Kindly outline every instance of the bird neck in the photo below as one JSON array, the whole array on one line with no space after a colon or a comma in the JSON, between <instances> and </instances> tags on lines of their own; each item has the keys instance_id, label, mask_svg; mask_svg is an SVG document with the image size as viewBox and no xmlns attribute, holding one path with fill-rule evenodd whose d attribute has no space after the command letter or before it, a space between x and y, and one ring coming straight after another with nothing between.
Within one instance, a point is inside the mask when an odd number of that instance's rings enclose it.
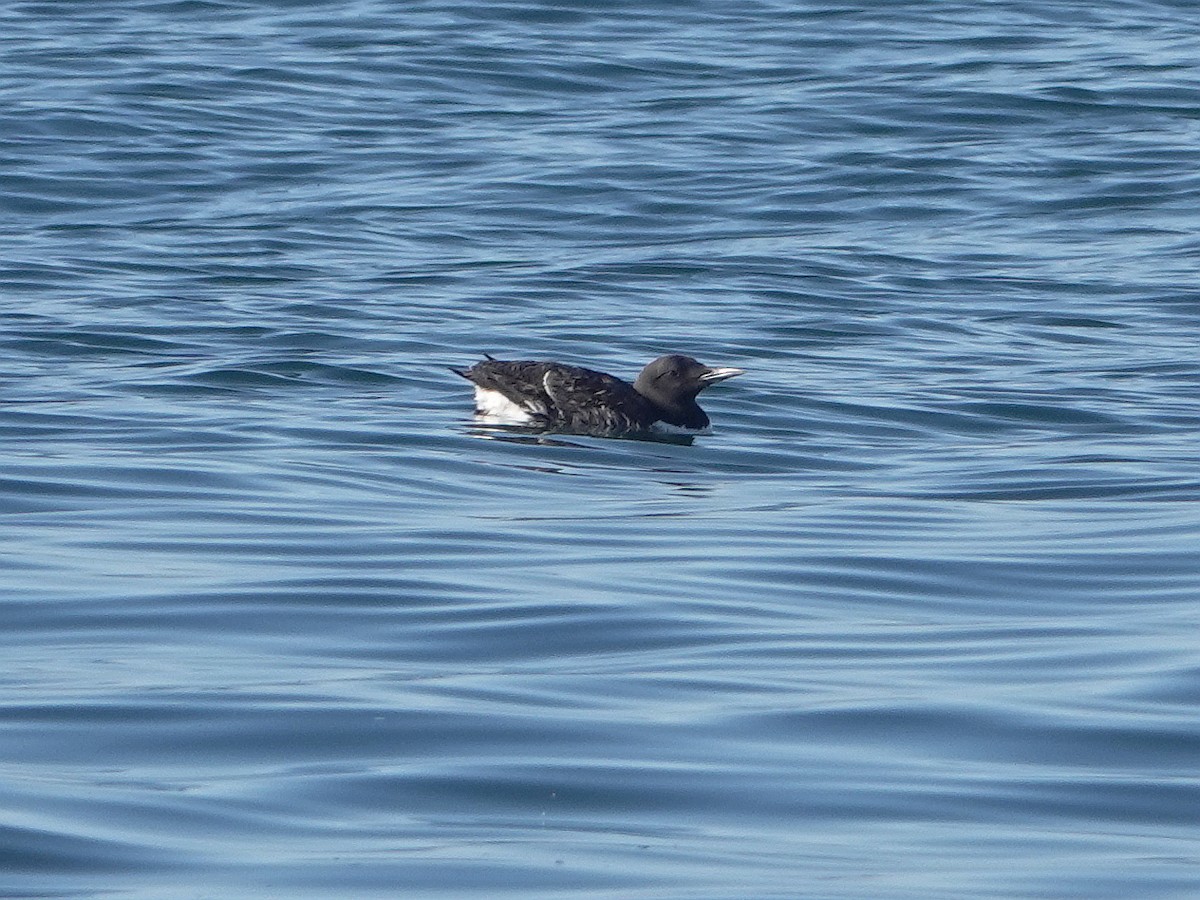
<instances>
[{"instance_id":1,"label":"bird neck","mask_svg":"<svg viewBox=\"0 0 1200 900\"><path fill-rule=\"evenodd\" d=\"M674 426L691 429L702 429L708 427L709 419L697 403L695 395L689 396L667 395L656 387L656 382L643 371L634 383L634 390L644 398L654 410L659 419Z\"/></svg>"},{"instance_id":2,"label":"bird neck","mask_svg":"<svg viewBox=\"0 0 1200 900\"><path fill-rule=\"evenodd\" d=\"M653 398L647 398L654 407L659 419L671 425L683 428L700 430L708 427L710 422L708 417L693 398L668 404L663 403Z\"/></svg>"}]
</instances>

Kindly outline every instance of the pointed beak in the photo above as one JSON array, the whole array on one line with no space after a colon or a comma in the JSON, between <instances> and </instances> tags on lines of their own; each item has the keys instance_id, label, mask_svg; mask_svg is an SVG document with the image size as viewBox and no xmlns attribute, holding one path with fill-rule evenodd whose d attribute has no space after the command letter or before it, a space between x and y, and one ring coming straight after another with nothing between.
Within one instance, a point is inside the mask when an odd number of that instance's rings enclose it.
<instances>
[{"instance_id":1,"label":"pointed beak","mask_svg":"<svg viewBox=\"0 0 1200 900\"><path fill-rule=\"evenodd\" d=\"M745 370L731 367L714 367L708 369L704 374L700 376L700 381L706 386L740 375L745 374Z\"/></svg>"}]
</instances>

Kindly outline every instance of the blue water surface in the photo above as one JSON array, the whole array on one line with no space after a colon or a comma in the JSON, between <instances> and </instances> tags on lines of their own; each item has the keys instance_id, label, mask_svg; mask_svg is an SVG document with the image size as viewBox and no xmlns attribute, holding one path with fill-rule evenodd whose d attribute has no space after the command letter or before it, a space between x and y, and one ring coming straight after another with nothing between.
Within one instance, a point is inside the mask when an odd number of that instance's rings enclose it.
<instances>
[{"instance_id":1,"label":"blue water surface","mask_svg":"<svg viewBox=\"0 0 1200 900\"><path fill-rule=\"evenodd\" d=\"M640 2L393 0L14 0L0 9L0 897L241 898L1193 898L1200 890L1200 20L1181 2ZM668 350L749 372L703 395L716 428L690 444L531 434L474 422L469 387L446 369L481 357L553 358L627 376Z\"/></svg>"}]
</instances>

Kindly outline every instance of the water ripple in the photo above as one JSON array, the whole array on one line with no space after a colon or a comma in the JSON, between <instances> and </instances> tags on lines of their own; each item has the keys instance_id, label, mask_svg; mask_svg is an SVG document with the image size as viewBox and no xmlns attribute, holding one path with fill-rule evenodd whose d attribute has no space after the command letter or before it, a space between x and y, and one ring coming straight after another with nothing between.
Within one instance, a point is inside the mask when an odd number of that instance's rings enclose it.
<instances>
[{"instance_id":1,"label":"water ripple","mask_svg":"<svg viewBox=\"0 0 1200 900\"><path fill-rule=\"evenodd\" d=\"M0 398L2 575L0 894L45 897L347 896L586 897L1191 897L1197 895L1197 469L1197 70L1194 27L1180 4L894 3L885 16L853 4L496 3L149 0L65 5L25 0L4 6L0 143ZM494 355L560 359L632 377L649 358L676 349L750 374L704 396L714 433L677 443L528 434L480 425L451 366Z\"/></svg>"}]
</instances>

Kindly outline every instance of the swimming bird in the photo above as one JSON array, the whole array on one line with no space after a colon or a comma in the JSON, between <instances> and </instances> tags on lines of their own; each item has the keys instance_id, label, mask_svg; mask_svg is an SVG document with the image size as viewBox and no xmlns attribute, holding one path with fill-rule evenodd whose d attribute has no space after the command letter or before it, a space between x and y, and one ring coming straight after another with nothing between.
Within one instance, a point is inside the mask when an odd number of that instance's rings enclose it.
<instances>
[{"instance_id":1,"label":"swimming bird","mask_svg":"<svg viewBox=\"0 0 1200 900\"><path fill-rule=\"evenodd\" d=\"M673 430L700 431L709 427L710 419L695 401L698 394L708 386L745 373L740 369L729 367L709 367L686 355L672 354L659 357L647 365L632 384L608 374L581 367L546 361L505 361L488 358L466 369L450 368L454 372L474 384L477 415L569 432L609 436Z\"/></svg>"}]
</instances>

